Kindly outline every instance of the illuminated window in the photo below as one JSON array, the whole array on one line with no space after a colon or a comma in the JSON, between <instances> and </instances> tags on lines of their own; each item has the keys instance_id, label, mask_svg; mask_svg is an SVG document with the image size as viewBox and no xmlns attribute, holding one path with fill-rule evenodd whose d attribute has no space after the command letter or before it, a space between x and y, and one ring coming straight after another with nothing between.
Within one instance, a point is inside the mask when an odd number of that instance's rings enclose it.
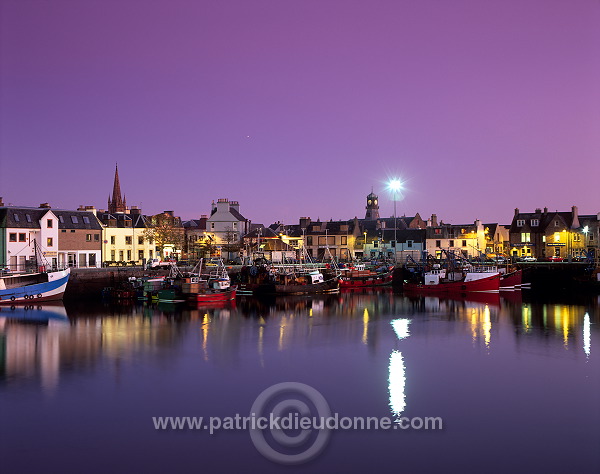
<instances>
[{"instance_id":1,"label":"illuminated window","mask_svg":"<svg viewBox=\"0 0 600 474\"><path fill-rule=\"evenodd\" d=\"M521 233L521 242L530 242L531 240L530 233Z\"/></svg>"},{"instance_id":2,"label":"illuminated window","mask_svg":"<svg viewBox=\"0 0 600 474\"><path fill-rule=\"evenodd\" d=\"M47 247L52 247L53 245L53 239L52 237L48 237L47 240Z\"/></svg>"},{"instance_id":3,"label":"illuminated window","mask_svg":"<svg viewBox=\"0 0 600 474\"><path fill-rule=\"evenodd\" d=\"M554 241L556 242L560 242L560 234L559 232L555 232L554 235Z\"/></svg>"},{"instance_id":4,"label":"illuminated window","mask_svg":"<svg viewBox=\"0 0 600 474\"><path fill-rule=\"evenodd\" d=\"M91 242L92 240L92 234L86 234L86 240L87 242Z\"/></svg>"},{"instance_id":5,"label":"illuminated window","mask_svg":"<svg viewBox=\"0 0 600 474\"><path fill-rule=\"evenodd\" d=\"M440 228L436 228L434 231L435 234L441 234L441 230Z\"/></svg>"}]
</instances>

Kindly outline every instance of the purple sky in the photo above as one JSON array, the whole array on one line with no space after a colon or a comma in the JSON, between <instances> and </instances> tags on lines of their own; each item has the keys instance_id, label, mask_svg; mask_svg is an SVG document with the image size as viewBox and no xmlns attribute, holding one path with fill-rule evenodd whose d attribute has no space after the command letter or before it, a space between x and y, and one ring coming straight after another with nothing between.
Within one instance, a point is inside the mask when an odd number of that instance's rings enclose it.
<instances>
[{"instance_id":1,"label":"purple sky","mask_svg":"<svg viewBox=\"0 0 600 474\"><path fill-rule=\"evenodd\" d=\"M565 210L577 204L581 213L600 212L600 2L596 0L389 0L196 0L145 0L53 1L5 0L0 1L0 194L6 203L35 206L47 201L54 207L75 208L82 203L105 208L117 161L127 205L139 205L148 215L170 209L186 220L209 212L212 199L239 200L242 214L255 222L296 222L300 216L324 219L364 218L365 197L372 189L380 195L381 215L392 216L394 204L384 190L387 177L400 176L405 182L404 200L397 202L397 214L429 216L433 212L446 222L510 222L514 207L531 212L537 207Z\"/></svg>"}]
</instances>

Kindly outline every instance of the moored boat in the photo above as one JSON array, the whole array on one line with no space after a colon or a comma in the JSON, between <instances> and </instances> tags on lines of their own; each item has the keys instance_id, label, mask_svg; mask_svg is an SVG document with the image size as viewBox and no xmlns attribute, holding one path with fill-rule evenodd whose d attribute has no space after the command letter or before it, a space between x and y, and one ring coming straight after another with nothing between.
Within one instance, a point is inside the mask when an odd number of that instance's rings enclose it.
<instances>
[{"instance_id":1,"label":"moored boat","mask_svg":"<svg viewBox=\"0 0 600 474\"><path fill-rule=\"evenodd\" d=\"M445 269L435 268L423 275L423 281L415 282L404 282L404 290L409 291L416 291L424 293L440 294L449 293L486 292L499 292L501 274L497 272L469 271L463 272L447 272Z\"/></svg>"},{"instance_id":2,"label":"moored boat","mask_svg":"<svg viewBox=\"0 0 600 474\"><path fill-rule=\"evenodd\" d=\"M30 304L45 301L61 300L66 289L70 274L70 267L64 270L48 271L42 271L34 273L14 273L0 276L0 304L6 304L10 305L21 304Z\"/></svg>"},{"instance_id":3,"label":"moored boat","mask_svg":"<svg viewBox=\"0 0 600 474\"><path fill-rule=\"evenodd\" d=\"M381 267L375 270L367 270L364 265L360 265L353 268L343 269L339 279L341 289L349 288L372 287L390 285L392 284L394 266L387 266Z\"/></svg>"}]
</instances>

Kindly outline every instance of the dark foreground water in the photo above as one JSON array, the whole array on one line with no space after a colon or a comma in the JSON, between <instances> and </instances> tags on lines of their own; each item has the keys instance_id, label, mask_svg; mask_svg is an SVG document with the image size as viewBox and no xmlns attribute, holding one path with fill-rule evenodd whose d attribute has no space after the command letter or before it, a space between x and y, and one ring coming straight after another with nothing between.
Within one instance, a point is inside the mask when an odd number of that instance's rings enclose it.
<instances>
[{"instance_id":1,"label":"dark foreground water","mask_svg":"<svg viewBox=\"0 0 600 474\"><path fill-rule=\"evenodd\" d=\"M406 297L387 292L370 294L345 294L316 298L293 297L269 301L239 300L236 307L191 309L178 306L105 305L49 306L0 310L0 472L323 472L600 473L600 322L598 296L565 300L516 294L486 301L461 301ZM300 392L281 392L261 408L266 413L296 401L296 411L322 409L320 394L337 419L363 417L389 418L398 427L402 416L417 423L413 429L331 430L324 439L317 430L302 434L299 430L286 431L287 439L265 431L257 438L245 430L166 429L156 430L152 417L214 417L213 424L238 416L247 416L260 393L281 382L299 382L315 389L320 395L294 384L283 386ZM321 447L311 461L292 466L268 460L263 453L271 449L283 453L284 460L308 458L311 443ZM416 430L427 416L443 420L443 430Z\"/></svg>"}]
</instances>

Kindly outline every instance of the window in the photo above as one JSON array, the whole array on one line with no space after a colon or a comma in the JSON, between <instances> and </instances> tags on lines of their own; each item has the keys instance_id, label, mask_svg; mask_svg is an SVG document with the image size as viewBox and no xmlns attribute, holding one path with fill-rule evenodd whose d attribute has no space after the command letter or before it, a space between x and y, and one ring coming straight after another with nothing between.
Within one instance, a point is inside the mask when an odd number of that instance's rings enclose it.
<instances>
[{"instance_id":1,"label":"window","mask_svg":"<svg viewBox=\"0 0 600 474\"><path fill-rule=\"evenodd\" d=\"M406 242L407 248L412 248L413 246L413 241L411 240L407 240Z\"/></svg>"},{"instance_id":2,"label":"window","mask_svg":"<svg viewBox=\"0 0 600 474\"><path fill-rule=\"evenodd\" d=\"M141 236L139 236L138 239L138 244L141 245L143 244L144 238Z\"/></svg>"},{"instance_id":3,"label":"window","mask_svg":"<svg viewBox=\"0 0 600 474\"><path fill-rule=\"evenodd\" d=\"M15 233L10 233L9 236L9 241L12 242L17 242L17 234Z\"/></svg>"},{"instance_id":4,"label":"window","mask_svg":"<svg viewBox=\"0 0 600 474\"><path fill-rule=\"evenodd\" d=\"M516 221L516 225L519 227L523 227L525 224L525 220L521 219L519 219Z\"/></svg>"},{"instance_id":5,"label":"window","mask_svg":"<svg viewBox=\"0 0 600 474\"><path fill-rule=\"evenodd\" d=\"M581 240L581 234L573 234L573 241L576 242L580 242Z\"/></svg>"},{"instance_id":6,"label":"window","mask_svg":"<svg viewBox=\"0 0 600 474\"><path fill-rule=\"evenodd\" d=\"M341 245L347 245L347 236L341 236ZM290 242L291 244L291 241Z\"/></svg>"},{"instance_id":7,"label":"window","mask_svg":"<svg viewBox=\"0 0 600 474\"><path fill-rule=\"evenodd\" d=\"M125 244L128 245L132 245L132 236L125 236Z\"/></svg>"},{"instance_id":8,"label":"window","mask_svg":"<svg viewBox=\"0 0 600 474\"><path fill-rule=\"evenodd\" d=\"M71 216L71 220L73 224L78 224L78 220L77 216Z\"/></svg>"},{"instance_id":9,"label":"window","mask_svg":"<svg viewBox=\"0 0 600 474\"><path fill-rule=\"evenodd\" d=\"M441 247L441 240L436 240L436 247L439 248Z\"/></svg>"},{"instance_id":10,"label":"window","mask_svg":"<svg viewBox=\"0 0 600 474\"><path fill-rule=\"evenodd\" d=\"M554 224L555 227L559 227L559 222L560 221L556 220L555 219Z\"/></svg>"},{"instance_id":11,"label":"window","mask_svg":"<svg viewBox=\"0 0 600 474\"><path fill-rule=\"evenodd\" d=\"M27 222L31 223L32 221L30 214L26 214L26 218Z\"/></svg>"},{"instance_id":12,"label":"window","mask_svg":"<svg viewBox=\"0 0 600 474\"><path fill-rule=\"evenodd\" d=\"M127 261L131 261L131 250L127 250Z\"/></svg>"},{"instance_id":13,"label":"window","mask_svg":"<svg viewBox=\"0 0 600 474\"><path fill-rule=\"evenodd\" d=\"M20 220L18 214L13 214L15 222L19 222Z\"/></svg>"},{"instance_id":14,"label":"window","mask_svg":"<svg viewBox=\"0 0 600 474\"><path fill-rule=\"evenodd\" d=\"M454 247L454 240L450 240L449 242L449 246L452 247Z\"/></svg>"},{"instance_id":15,"label":"window","mask_svg":"<svg viewBox=\"0 0 600 474\"><path fill-rule=\"evenodd\" d=\"M528 233L521 233L521 242L531 242L531 238L530 233L526 232Z\"/></svg>"},{"instance_id":16,"label":"window","mask_svg":"<svg viewBox=\"0 0 600 474\"><path fill-rule=\"evenodd\" d=\"M233 222L232 224L233 230L237 230L237 226L238 224L237 222Z\"/></svg>"},{"instance_id":17,"label":"window","mask_svg":"<svg viewBox=\"0 0 600 474\"><path fill-rule=\"evenodd\" d=\"M213 222L211 222L211 230L214 230L215 228L215 223Z\"/></svg>"},{"instance_id":18,"label":"window","mask_svg":"<svg viewBox=\"0 0 600 474\"><path fill-rule=\"evenodd\" d=\"M86 240L87 242L91 242L92 240L92 234L86 234Z\"/></svg>"},{"instance_id":19,"label":"window","mask_svg":"<svg viewBox=\"0 0 600 474\"><path fill-rule=\"evenodd\" d=\"M589 241L593 241L594 239L594 235L595 234L591 233L589 235Z\"/></svg>"},{"instance_id":20,"label":"window","mask_svg":"<svg viewBox=\"0 0 600 474\"><path fill-rule=\"evenodd\" d=\"M94 240L95 242L99 242L99 239L100 235L98 234L94 234Z\"/></svg>"},{"instance_id":21,"label":"window","mask_svg":"<svg viewBox=\"0 0 600 474\"><path fill-rule=\"evenodd\" d=\"M53 228L53 220L51 219L47 219L47 228Z\"/></svg>"},{"instance_id":22,"label":"window","mask_svg":"<svg viewBox=\"0 0 600 474\"><path fill-rule=\"evenodd\" d=\"M72 233L75 233L75 230L73 229L69 231Z\"/></svg>"},{"instance_id":23,"label":"window","mask_svg":"<svg viewBox=\"0 0 600 474\"><path fill-rule=\"evenodd\" d=\"M144 257L144 252L143 250L139 250L138 253L138 260L142 260Z\"/></svg>"},{"instance_id":24,"label":"window","mask_svg":"<svg viewBox=\"0 0 600 474\"><path fill-rule=\"evenodd\" d=\"M60 215L59 218L60 223L63 223L64 225L64 219L62 215Z\"/></svg>"},{"instance_id":25,"label":"window","mask_svg":"<svg viewBox=\"0 0 600 474\"><path fill-rule=\"evenodd\" d=\"M531 226L534 227L539 226L539 219L532 219L531 222Z\"/></svg>"},{"instance_id":26,"label":"window","mask_svg":"<svg viewBox=\"0 0 600 474\"><path fill-rule=\"evenodd\" d=\"M554 235L554 242L560 242L560 234L559 232L555 232Z\"/></svg>"},{"instance_id":27,"label":"window","mask_svg":"<svg viewBox=\"0 0 600 474\"><path fill-rule=\"evenodd\" d=\"M149 250L149 257L150 259L153 258L153 251L151 250Z\"/></svg>"},{"instance_id":28,"label":"window","mask_svg":"<svg viewBox=\"0 0 600 474\"><path fill-rule=\"evenodd\" d=\"M111 250L111 261L115 261L115 250Z\"/></svg>"},{"instance_id":29,"label":"window","mask_svg":"<svg viewBox=\"0 0 600 474\"><path fill-rule=\"evenodd\" d=\"M67 230L63 229L62 228L61 233L66 233L66 231Z\"/></svg>"},{"instance_id":30,"label":"window","mask_svg":"<svg viewBox=\"0 0 600 474\"><path fill-rule=\"evenodd\" d=\"M313 237L311 236L307 236L306 239L306 245L308 246L312 246L313 244Z\"/></svg>"},{"instance_id":31,"label":"window","mask_svg":"<svg viewBox=\"0 0 600 474\"><path fill-rule=\"evenodd\" d=\"M116 243L116 236L112 236L111 235L110 240L111 245L115 245Z\"/></svg>"},{"instance_id":32,"label":"window","mask_svg":"<svg viewBox=\"0 0 600 474\"><path fill-rule=\"evenodd\" d=\"M151 246L153 243L153 238L149 238L148 241L148 242Z\"/></svg>"},{"instance_id":33,"label":"window","mask_svg":"<svg viewBox=\"0 0 600 474\"><path fill-rule=\"evenodd\" d=\"M52 237L48 237L47 240L47 247L52 247L53 245L53 239Z\"/></svg>"},{"instance_id":34,"label":"window","mask_svg":"<svg viewBox=\"0 0 600 474\"><path fill-rule=\"evenodd\" d=\"M467 246L467 242L466 240L462 240L462 247L466 247Z\"/></svg>"},{"instance_id":35,"label":"window","mask_svg":"<svg viewBox=\"0 0 600 474\"><path fill-rule=\"evenodd\" d=\"M435 234L441 234L441 230L440 228L436 228L434 231Z\"/></svg>"},{"instance_id":36,"label":"window","mask_svg":"<svg viewBox=\"0 0 600 474\"><path fill-rule=\"evenodd\" d=\"M86 224L90 224L89 217L87 216L83 216L82 218L84 223Z\"/></svg>"},{"instance_id":37,"label":"window","mask_svg":"<svg viewBox=\"0 0 600 474\"><path fill-rule=\"evenodd\" d=\"M26 242L26 234L24 233L19 233L19 242Z\"/></svg>"}]
</instances>

